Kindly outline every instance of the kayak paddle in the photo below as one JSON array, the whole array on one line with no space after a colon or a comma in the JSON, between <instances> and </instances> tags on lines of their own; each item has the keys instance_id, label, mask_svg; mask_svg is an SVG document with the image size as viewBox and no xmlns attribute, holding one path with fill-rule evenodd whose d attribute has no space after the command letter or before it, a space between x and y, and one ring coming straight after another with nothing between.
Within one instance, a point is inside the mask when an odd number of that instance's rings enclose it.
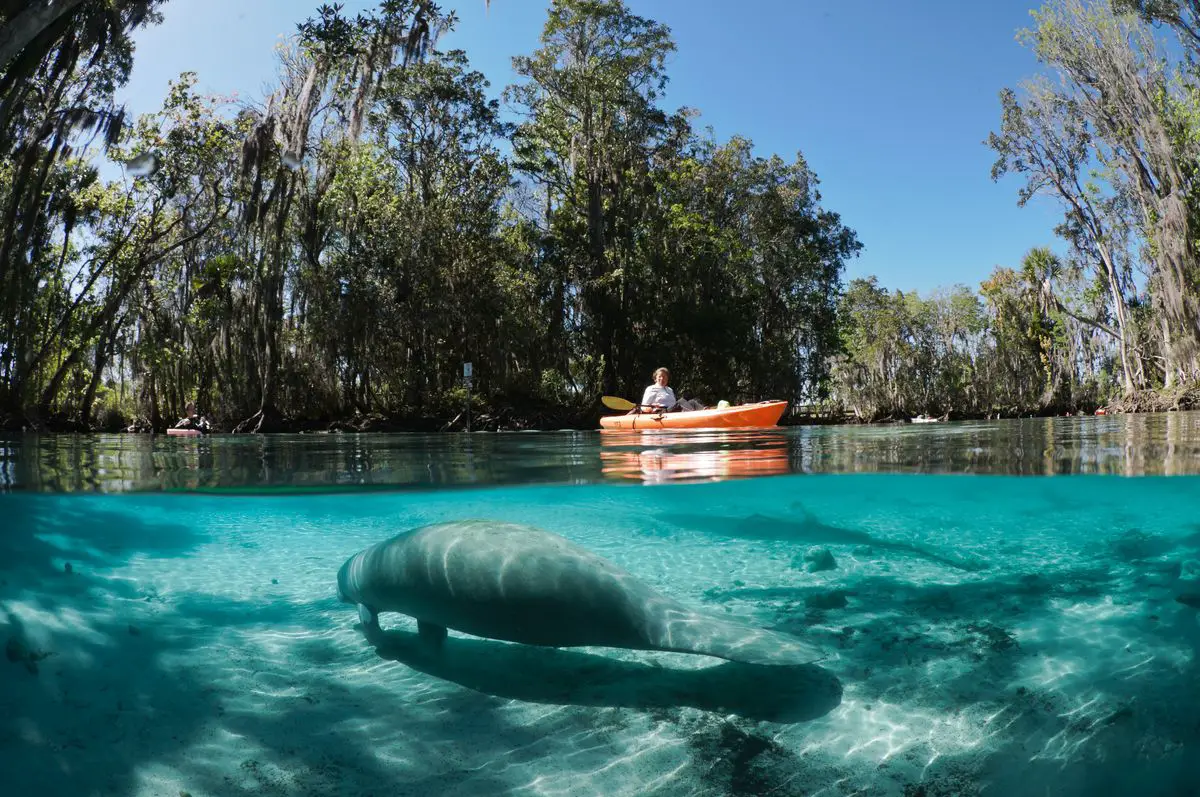
<instances>
[{"instance_id":1,"label":"kayak paddle","mask_svg":"<svg viewBox=\"0 0 1200 797\"><path fill-rule=\"evenodd\" d=\"M620 397L612 396L602 396L601 400L604 405L609 408L615 410L627 411L639 406L649 408L653 405L639 405Z\"/></svg>"}]
</instances>

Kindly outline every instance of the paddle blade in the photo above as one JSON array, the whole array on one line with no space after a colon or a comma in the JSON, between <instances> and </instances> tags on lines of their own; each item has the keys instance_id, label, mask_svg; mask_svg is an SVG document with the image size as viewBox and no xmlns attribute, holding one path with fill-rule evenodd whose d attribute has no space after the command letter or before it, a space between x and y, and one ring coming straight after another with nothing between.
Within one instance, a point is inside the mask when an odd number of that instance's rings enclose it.
<instances>
[{"instance_id":1,"label":"paddle blade","mask_svg":"<svg viewBox=\"0 0 1200 797\"><path fill-rule=\"evenodd\" d=\"M612 396L602 396L601 400L604 405L610 409L626 411L632 409L637 405L623 398Z\"/></svg>"}]
</instances>

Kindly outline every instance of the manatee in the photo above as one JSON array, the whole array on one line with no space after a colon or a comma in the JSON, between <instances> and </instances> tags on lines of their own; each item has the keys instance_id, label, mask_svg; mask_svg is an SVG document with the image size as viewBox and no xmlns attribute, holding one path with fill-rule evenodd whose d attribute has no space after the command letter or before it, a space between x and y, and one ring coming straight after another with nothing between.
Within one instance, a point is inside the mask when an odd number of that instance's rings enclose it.
<instances>
[{"instance_id":1,"label":"manatee","mask_svg":"<svg viewBox=\"0 0 1200 797\"><path fill-rule=\"evenodd\" d=\"M825 654L797 637L754 627L699 612L657 592L612 563L555 534L529 526L484 520L468 520L425 526L398 535L355 554L342 565L337 576L339 600L356 604L369 640L379 629L378 613L387 611L403 613L417 619L419 635L437 646L449 629L484 638L555 648L590 646L702 654L745 663L769 665L802 665L822 659Z\"/></svg>"}]
</instances>

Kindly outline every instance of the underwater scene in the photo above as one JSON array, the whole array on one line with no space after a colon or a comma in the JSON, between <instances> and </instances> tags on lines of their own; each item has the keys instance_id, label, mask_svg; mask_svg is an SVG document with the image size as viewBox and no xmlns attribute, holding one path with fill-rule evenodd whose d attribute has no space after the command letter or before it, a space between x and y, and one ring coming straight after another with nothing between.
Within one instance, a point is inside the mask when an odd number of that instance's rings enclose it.
<instances>
[{"instance_id":1,"label":"underwater scene","mask_svg":"<svg viewBox=\"0 0 1200 797\"><path fill-rule=\"evenodd\" d=\"M161 796L338 795L1193 795L1200 779L1200 413L935 424L930 427L830 427L693 435L581 433L163 438L144 436L15 436L0 441L0 668L0 762L5 794Z\"/></svg>"}]
</instances>

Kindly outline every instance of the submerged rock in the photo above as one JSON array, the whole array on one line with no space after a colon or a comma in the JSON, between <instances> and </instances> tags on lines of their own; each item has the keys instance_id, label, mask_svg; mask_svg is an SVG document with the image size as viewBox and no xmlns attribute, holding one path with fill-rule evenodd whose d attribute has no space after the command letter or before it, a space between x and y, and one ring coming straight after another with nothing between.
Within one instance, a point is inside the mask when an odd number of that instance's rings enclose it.
<instances>
[{"instance_id":1,"label":"submerged rock","mask_svg":"<svg viewBox=\"0 0 1200 797\"><path fill-rule=\"evenodd\" d=\"M1179 576L1180 580L1191 581L1200 581L1200 561L1193 559L1189 559L1181 562Z\"/></svg>"},{"instance_id":2,"label":"submerged rock","mask_svg":"<svg viewBox=\"0 0 1200 797\"><path fill-rule=\"evenodd\" d=\"M765 733L755 729L744 729L727 720L717 725L708 725L692 733L689 744L692 754L708 773L705 779L725 794L762 794L778 792L787 786L796 786L795 777L803 768L792 753ZM807 794L809 784L803 784Z\"/></svg>"},{"instance_id":3,"label":"submerged rock","mask_svg":"<svg viewBox=\"0 0 1200 797\"><path fill-rule=\"evenodd\" d=\"M13 636L7 640L5 647L6 658L10 662L16 663L25 660L29 655L29 648L19 637Z\"/></svg>"},{"instance_id":4,"label":"submerged rock","mask_svg":"<svg viewBox=\"0 0 1200 797\"><path fill-rule=\"evenodd\" d=\"M1190 607L1200 609L1200 592L1185 592L1176 596L1175 600L1177 602Z\"/></svg>"},{"instance_id":5,"label":"submerged rock","mask_svg":"<svg viewBox=\"0 0 1200 797\"><path fill-rule=\"evenodd\" d=\"M988 622L966 624L965 630L976 637L975 641L981 650L994 653L1015 649L1020 647L1018 642L1014 635L1006 629Z\"/></svg>"},{"instance_id":6,"label":"submerged rock","mask_svg":"<svg viewBox=\"0 0 1200 797\"><path fill-rule=\"evenodd\" d=\"M1136 562L1161 556L1170 550L1171 546L1170 542L1162 536L1149 534L1138 529L1129 529L1109 541L1110 551L1119 559L1129 562Z\"/></svg>"},{"instance_id":7,"label":"submerged rock","mask_svg":"<svg viewBox=\"0 0 1200 797\"><path fill-rule=\"evenodd\" d=\"M845 592L841 590L835 590L828 592L822 592L810 594L805 597L805 606L811 609L832 609L845 608L848 604L847 596Z\"/></svg>"},{"instance_id":8,"label":"submerged rock","mask_svg":"<svg viewBox=\"0 0 1200 797\"><path fill-rule=\"evenodd\" d=\"M1026 573L1021 575L1014 589L1014 591L1034 596L1047 594L1053 590L1054 586L1050 579L1038 573Z\"/></svg>"},{"instance_id":9,"label":"submerged rock","mask_svg":"<svg viewBox=\"0 0 1200 797\"><path fill-rule=\"evenodd\" d=\"M5 647L5 653L8 661L14 663L23 663L26 669L35 676L38 672L38 662L52 654L48 652L33 650L26 641L15 635L8 638Z\"/></svg>"},{"instance_id":10,"label":"submerged rock","mask_svg":"<svg viewBox=\"0 0 1200 797\"><path fill-rule=\"evenodd\" d=\"M827 548L813 547L804 553L802 557L796 557L793 561L792 566L797 568L803 565L806 570L811 573L832 570L837 568L837 563L831 552Z\"/></svg>"}]
</instances>

